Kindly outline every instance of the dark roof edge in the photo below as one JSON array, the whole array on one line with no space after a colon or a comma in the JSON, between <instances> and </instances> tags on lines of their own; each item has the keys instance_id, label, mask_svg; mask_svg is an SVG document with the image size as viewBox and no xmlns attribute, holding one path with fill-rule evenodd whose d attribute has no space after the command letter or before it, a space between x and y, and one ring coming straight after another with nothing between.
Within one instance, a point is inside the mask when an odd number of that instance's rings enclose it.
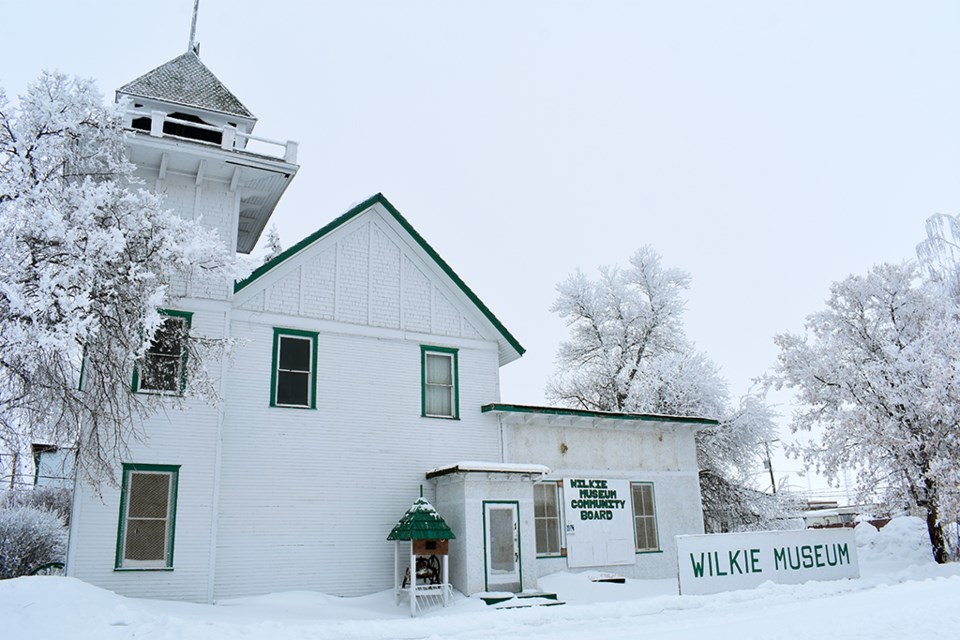
<instances>
[{"instance_id":1,"label":"dark roof edge","mask_svg":"<svg viewBox=\"0 0 960 640\"><path fill-rule=\"evenodd\" d=\"M485 413L489 412L522 413L563 416L636 421L665 422L710 425L720 425L719 421L714 419L699 417L671 416L666 415L631 413L596 411L557 407L547 407L537 406L493 403L481 406L481 411Z\"/></svg>"},{"instance_id":2,"label":"dark roof edge","mask_svg":"<svg viewBox=\"0 0 960 640\"><path fill-rule=\"evenodd\" d=\"M234 294L245 288L277 266L352 219L375 204L381 204L410 235L494 326L508 343L522 356L526 350L490 310L426 241L386 198L382 193L377 193L359 204L256 269L248 277L234 284Z\"/></svg>"},{"instance_id":3,"label":"dark roof edge","mask_svg":"<svg viewBox=\"0 0 960 640\"><path fill-rule=\"evenodd\" d=\"M428 471L425 475L426 480L456 473L492 473L509 474L532 475L538 475L542 476L550 470L545 468L541 471L531 469L509 468L488 468L484 469L472 468L468 466L464 468L457 464Z\"/></svg>"},{"instance_id":4,"label":"dark roof edge","mask_svg":"<svg viewBox=\"0 0 960 640\"><path fill-rule=\"evenodd\" d=\"M136 93L128 92L117 89L115 92L115 101L122 95L131 98L140 98L146 100L150 100L167 103L222 115L249 121L255 123L259 122L258 118L253 114L244 106L247 111L248 115L212 108L208 106L197 105L188 102L146 95L141 93Z\"/></svg>"}]
</instances>

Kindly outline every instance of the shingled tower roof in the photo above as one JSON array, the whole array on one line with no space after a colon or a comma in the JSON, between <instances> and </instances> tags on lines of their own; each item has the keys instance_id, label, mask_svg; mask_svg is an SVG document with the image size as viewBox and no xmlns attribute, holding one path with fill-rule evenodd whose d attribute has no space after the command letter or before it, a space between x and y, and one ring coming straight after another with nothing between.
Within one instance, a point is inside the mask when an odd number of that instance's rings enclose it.
<instances>
[{"instance_id":1,"label":"shingled tower roof","mask_svg":"<svg viewBox=\"0 0 960 640\"><path fill-rule=\"evenodd\" d=\"M420 497L403 516L387 537L387 541L402 540L445 540L455 539L455 535L443 519L426 499Z\"/></svg>"},{"instance_id":2,"label":"shingled tower roof","mask_svg":"<svg viewBox=\"0 0 960 640\"><path fill-rule=\"evenodd\" d=\"M162 101L247 118L254 118L253 114L238 100L200 60L197 54L191 50L152 70L120 88L118 93Z\"/></svg>"}]
</instances>

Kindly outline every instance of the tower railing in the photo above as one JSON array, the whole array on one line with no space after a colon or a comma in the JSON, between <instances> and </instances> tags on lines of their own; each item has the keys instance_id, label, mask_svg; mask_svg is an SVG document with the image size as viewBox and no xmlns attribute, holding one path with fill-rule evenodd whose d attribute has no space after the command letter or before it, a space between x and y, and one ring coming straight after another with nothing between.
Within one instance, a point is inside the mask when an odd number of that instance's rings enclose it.
<instances>
[{"instance_id":1,"label":"tower railing","mask_svg":"<svg viewBox=\"0 0 960 640\"><path fill-rule=\"evenodd\" d=\"M175 118L162 111L152 110L129 109L126 113L127 117L126 125L128 129L146 131L150 136L171 138L219 147L229 151L246 151L281 159L288 163L296 164L299 143L290 140L284 141L276 140L244 132L231 125L218 126ZM202 139L197 137L172 134L164 131L164 126L167 122L186 128L220 134L220 142ZM251 142L267 147L265 152L250 150L247 145ZM134 126L134 120L149 118L149 128Z\"/></svg>"}]
</instances>

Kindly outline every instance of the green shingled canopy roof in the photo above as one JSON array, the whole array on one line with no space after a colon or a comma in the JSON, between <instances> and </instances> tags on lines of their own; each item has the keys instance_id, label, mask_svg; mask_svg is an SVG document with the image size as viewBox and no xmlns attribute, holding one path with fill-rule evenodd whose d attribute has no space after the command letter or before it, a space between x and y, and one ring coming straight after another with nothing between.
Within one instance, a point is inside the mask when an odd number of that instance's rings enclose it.
<instances>
[{"instance_id":1,"label":"green shingled canopy roof","mask_svg":"<svg viewBox=\"0 0 960 640\"><path fill-rule=\"evenodd\" d=\"M455 539L455 535L443 519L425 498L420 497L404 515L389 534L386 540L428 540Z\"/></svg>"}]
</instances>

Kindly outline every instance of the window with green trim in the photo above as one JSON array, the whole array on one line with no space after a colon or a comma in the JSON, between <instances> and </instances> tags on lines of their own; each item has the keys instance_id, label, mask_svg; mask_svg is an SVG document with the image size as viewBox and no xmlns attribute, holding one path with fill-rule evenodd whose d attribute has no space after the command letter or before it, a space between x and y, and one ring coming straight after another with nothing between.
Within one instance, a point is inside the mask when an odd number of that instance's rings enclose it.
<instances>
[{"instance_id":1,"label":"window with green trim","mask_svg":"<svg viewBox=\"0 0 960 640\"><path fill-rule=\"evenodd\" d=\"M534 485L534 505L536 544L537 556L560 556L564 553L561 544L561 527L559 483L555 481L544 481Z\"/></svg>"},{"instance_id":2,"label":"window with green trim","mask_svg":"<svg viewBox=\"0 0 960 640\"><path fill-rule=\"evenodd\" d=\"M161 324L157 329L149 347L134 372L133 389L138 392L163 393L183 393L186 385L187 339L192 320L192 313L172 310L160 310L160 314L164 316Z\"/></svg>"},{"instance_id":3,"label":"window with green trim","mask_svg":"<svg viewBox=\"0 0 960 640\"><path fill-rule=\"evenodd\" d=\"M298 330L274 328L272 385L271 392L271 406L303 408L316 408L316 397L317 333Z\"/></svg>"},{"instance_id":4,"label":"window with green trim","mask_svg":"<svg viewBox=\"0 0 960 640\"><path fill-rule=\"evenodd\" d=\"M631 488L635 529L635 546L637 552L650 551L658 551L659 547L653 487L652 483L638 483L631 483Z\"/></svg>"},{"instance_id":5,"label":"window with green trim","mask_svg":"<svg viewBox=\"0 0 960 640\"><path fill-rule=\"evenodd\" d=\"M458 349L421 345L422 399L422 416L427 417L452 418L459 418L458 397Z\"/></svg>"},{"instance_id":6,"label":"window with green trim","mask_svg":"<svg viewBox=\"0 0 960 640\"><path fill-rule=\"evenodd\" d=\"M173 567L174 538L179 466L139 464L124 464L122 481L118 537L115 569L168 569Z\"/></svg>"}]
</instances>

